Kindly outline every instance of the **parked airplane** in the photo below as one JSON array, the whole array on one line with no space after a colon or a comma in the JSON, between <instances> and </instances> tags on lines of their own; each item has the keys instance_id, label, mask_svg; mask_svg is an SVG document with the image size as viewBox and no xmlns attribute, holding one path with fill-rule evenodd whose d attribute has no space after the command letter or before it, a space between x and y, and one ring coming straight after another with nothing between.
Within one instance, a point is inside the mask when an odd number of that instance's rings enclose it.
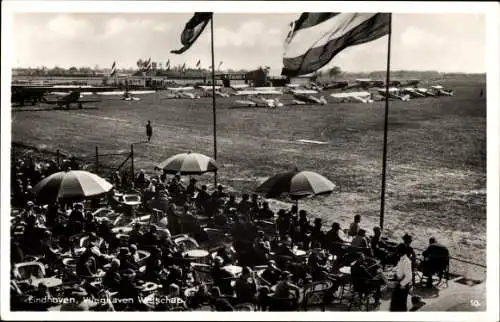
<instances>
[{"instance_id":1,"label":"parked airplane","mask_svg":"<svg viewBox=\"0 0 500 322\"><path fill-rule=\"evenodd\" d=\"M313 104L319 104L323 105L327 104L327 102L324 96L322 96L318 98L311 94L317 94L319 93L315 90L292 90L292 91L294 98L293 102L298 105Z\"/></svg>"},{"instance_id":2,"label":"parked airplane","mask_svg":"<svg viewBox=\"0 0 500 322\"><path fill-rule=\"evenodd\" d=\"M82 100L82 96L80 91L76 90L69 93L57 92L53 92L49 94L56 96L55 100L48 99L45 95L42 99L42 101L48 104L55 104L58 108L62 108L64 105L68 110L73 102L74 103L78 104L78 108L83 109L83 104L88 103L97 102L101 102L101 100L92 99L88 99Z\"/></svg>"},{"instance_id":3,"label":"parked airplane","mask_svg":"<svg viewBox=\"0 0 500 322\"><path fill-rule=\"evenodd\" d=\"M425 88L416 88L416 90L417 92L422 94L428 97L433 97L435 96L434 93L433 93L429 90Z\"/></svg>"},{"instance_id":4,"label":"parked airplane","mask_svg":"<svg viewBox=\"0 0 500 322\"><path fill-rule=\"evenodd\" d=\"M409 80L405 80L401 82L401 86L406 86L404 87L411 86L417 86L419 84L420 80L416 79L407 79Z\"/></svg>"},{"instance_id":5,"label":"parked airplane","mask_svg":"<svg viewBox=\"0 0 500 322\"><path fill-rule=\"evenodd\" d=\"M360 92L356 92L340 93L333 93L329 95L334 98L336 100L342 102L356 102L369 103L373 103L373 101L371 93L364 91Z\"/></svg>"},{"instance_id":6,"label":"parked airplane","mask_svg":"<svg viewBox=\"0 0 500 322\"><path fill-rule=\"evenodd\" d=\"M205 95L211 97L212 95L213 90L212 86L197 86L200 88L204 91ZM221 97L228 97L231 96L227 93L221 92L221 86L215 86L215 95Z\"/></svg>"},{"instance_id":7,"label":"parked airplane","mask_svg":"<svg viewBox=\"0 0 500 322\"><path fill-rule=\"evenodd\" d=\"M434 85L436 86L431 86L431 88L435 94L435 95L440 96L453 96L453 90L449 89L445 89L443 86L439 85Z\"/></svg>"},{"instance_id":8,"label":"parked airplane","mask_svg":"<svg viewBox=\"0 0 500 322\"><path fill-rule=\"evenodd\" d=\"M350 84L346 81L333 81L335 82L331 82L325 85L323 85L323 87L325 90L330 89L342 89L348 86Z\"/></svg>"},{"instance_id":9,"label":"parked airplane","mask_svg":"<svg viewBox=\"0 0 500 322\"><path fill-rule=\"evenodd\" d=\"M351 85L349 85L343 88L344 90L349 89L358 88L367 89L375 87L382 87L384 84L384 82L382 81L367 79L356 79L355 83Z\"/></svg>"},{"instance_id":10,"label":"parked airplane","mask_svg":"<svg viewBox=\"0 0 500 322\"><path fill-rule=\"evenodd\" d=\"M194 87L190 86L186 87L172 87L166 88L169 90L178 94L181 98L185 98L196 99L200 98L200 96L195 94L195 93L190 92L194 90Z\"/></svg>"},{"instance_id":11,"label":"parked airplane","mask_svg":"<svg viewBox=\"0 0 500 322\"><path fill-rule=\"evenodd\" d=\"M387 91L386 90L385 88L381 88L377 89L377 92L381 95L385 97L385 96L387 92L390 98L393 99L403 100L401 101L406 101L410 100L410 95L406 94L402 96L400 95L400 91L398 88L392 87L388 89L388 93Z\"/></svg>"},{"instance_id":12,"label":"parked airplane","mask_svg":"<svg viewBox=\"0 0 500 322\"><path fill-rule=\"evenodd\" d=\"M38 102L42 102L45 95L50 92L56 90L59 92L63 92L67 93L84 88L88 91L93 93L109 91L114 89L110 87L78 86L74 85L37 86L23 85L11 85L11 102L16 103L23 107L26 102L31 102L32 105L34 105Z\"/></svg>"},{"instance_id":13,"label":"parked airplane","mask_svg":"<svg viewBox=\"0 0 500 322\"><path fill-rule=\"evenodd\" d=\"M400 90L400 93L405 94L410 96L410 98L414 98L425 97L426 95L420 92L415 88L411 87L405 87Z\"/></svg>"},{"instance_id":14,"label":"parked airplane","mask_svg":"<svg viewBox=\"0 0 500 322\"><path fill-rule=\"evenodd\" d=\"M247 99L240 100L236 100L235 103L241 106L254 107L262 107L273 108L280 107L284 106L282 102L281 103L277 97L273 98L266 98L267 95L281 95L281 92L273 91L261 92L263 91L241 91L236 95L241 96L247 96Z\"/></svg>"}]
</instances>

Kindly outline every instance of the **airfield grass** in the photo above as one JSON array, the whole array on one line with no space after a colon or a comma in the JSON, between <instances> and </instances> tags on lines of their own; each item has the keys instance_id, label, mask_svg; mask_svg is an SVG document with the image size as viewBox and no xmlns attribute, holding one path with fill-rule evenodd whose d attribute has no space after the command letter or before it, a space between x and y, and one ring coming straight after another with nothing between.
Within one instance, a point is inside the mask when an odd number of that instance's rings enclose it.
<instances>
[{"instance_id":1,"label":"airfield grass","mask_svg":"<svg viewBox=\"0 0 500 322\"><path fill-rule=\"evenodd\" d=\"M421 98L406 102L390 101L387 165L387 189L384 234L399 241L406 231L413 235L415 247L423 249L432 235L449 247L453 256L485 265L486 251L486 100L478 94L485 85L485 80L472 82L465 78L443 83L455 90L455 97ZM230 190L250 193L266 178L274 174L294 169L315 171L327 177L336 184L335 192L330 195L300 201L299 207L310 212L312 218L322 217L326 229L334 220L346 228L356 213L362 216L361 226L371 234L372 228L379 223L384 117L384 102L369 104L345 103L322 106L292 106L275 109L253 108L234 108L234 98L217 98L217 144L218 180ZM134 142L135 167L152 173L155 164L173 154L190 151L213 155L213 122L211 97L197 100L164 99L160 93L145 96L137 103L108 98L93 109L62 111L22 111L15 109L12 113L12 140L50 151L60 150L67 154L86 157L90 165L97 145L101 153L127 152ZM453 261L451 271L481 279L485 277L483 269ZM99 162L116 168L125 157L101 157ZM145 123L151 119L154 129L152 143L145 143ZM300 139L323 141L327 144L300 143ZM203 175L201 181L212 182L212 175ZM275 207L289 206L282 201L272 202Z\"/></svg>"}]
</instances>

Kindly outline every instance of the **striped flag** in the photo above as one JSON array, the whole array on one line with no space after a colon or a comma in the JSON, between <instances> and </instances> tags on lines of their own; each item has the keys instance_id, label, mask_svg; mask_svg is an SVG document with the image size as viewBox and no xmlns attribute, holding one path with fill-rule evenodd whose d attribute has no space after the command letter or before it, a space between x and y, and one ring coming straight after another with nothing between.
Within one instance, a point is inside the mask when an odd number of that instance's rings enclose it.
<instances>
[{"instance_id":1,"label":"striped flag","mask_svg":"<svg viewBox=\"0 0 500 322\"><path fill-rule=\"evenodd\" d=\"M109 75L114 76L115 76L116 72L117 72L116 67L116 62L113 62L111 69L111 74Z\"/></svg>"},{"instance_id":2,"label":"striped flag","mask_svg":"<svg viewBox=\"0 0 500 322\"><path fill-rule=\"evenodd\" d=\"M200 68L201 64L201 60L198 60L197 64L196 65L197 68Z\"/></svg>"},{"instance_id":3,"label":"striped flag","mask_svg":"<svg viewBox=\"0 0 500 322\"><path fill-rule=\"evenodd\" d=\"M170 70L170 60L167 60L165 67L167 70Z\"/></svg>"},{"instance_id":4,"label":"striped flag","mask_svg":"<svg viewBox=\"0 0 500 322\"><path fill-rule=\"evenodd\" d=\"M339 53L346 48L352 46L369 42L389 34L390 17L390 13L302 13L298 20L291 24L291 29L285 41L285 50L283 58L283 64L282 75L291 76L297 76L311 73L319 69L328 63Z\"/></svg>"},{"instance_id":5,"label":"striped flag","mask_svg":"<svg viewBox=\"0 0 500 322\"><path fill-rule=\"evenodd\" d=\"M188 50L201 34L210 20L212 19L212 13L200 12L196 12L193 16L186 24L184 29L181 35L181 42L183 47L177 50L172 50L171 53L177 54L181 54L187 50Z\"/></svg>"}]
</instances>

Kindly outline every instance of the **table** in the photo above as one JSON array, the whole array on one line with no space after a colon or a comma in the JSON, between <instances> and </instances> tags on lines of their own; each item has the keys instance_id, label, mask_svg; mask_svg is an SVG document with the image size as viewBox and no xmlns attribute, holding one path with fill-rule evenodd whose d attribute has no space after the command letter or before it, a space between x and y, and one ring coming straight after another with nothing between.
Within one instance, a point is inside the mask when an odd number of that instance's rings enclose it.
<instances>
[{"instance_id":1,"label":"table","mask_svg":"<svg viewBox=\"0 0 500 322\"><path fill-rule=\"evenodd\" d=\"M62 279L57 278L53 277L51 277L47 278L33 279L29 283L33 286L37 286L41 283L45 285L47 288L51 288L56 287L62 285Z\"/></svg>"},{"instance_id":2,"label":"table","mask_svg":"<svg viewBox=\"0 0 500 322\"><path fill-rule=\"evenodd\" d=\"M306 251L298 249L294 249L296 250L292 250L292 251L294 255L299 257L304 256L307 254Z\"/></svg>"},{"instance_id":3,"label":"table","mask_svg":"<svg viewBox=\"0 0 500 322\"><path fill-rule=\"evenodd\" d=\"M184 256L191 258L203 258L209 255L209 252L205 250L201 249L193 249L195 250L190 250L183 253Z\"/></svg>"},{"instance_id":4,"label":"table","mask_svg":"<svg viewBox=\"0 0 500 322\"><path fill-rule=\"evenodd\" d=\"M223 269L230 273L234 276L241 274L243 268L240 266L232 265L228 265L221 268Z\"/></svg>"},{"instance_id":5,"label":"table","mask_svg":"<svg viewBox=\"0 0 500 322\"><path fill-rule=\"evenodd\" d=\"M340 268L339 271L340 272L344 274L351 274L351 268L350 266L347 266Z\"/></svg>"}]
</instances>

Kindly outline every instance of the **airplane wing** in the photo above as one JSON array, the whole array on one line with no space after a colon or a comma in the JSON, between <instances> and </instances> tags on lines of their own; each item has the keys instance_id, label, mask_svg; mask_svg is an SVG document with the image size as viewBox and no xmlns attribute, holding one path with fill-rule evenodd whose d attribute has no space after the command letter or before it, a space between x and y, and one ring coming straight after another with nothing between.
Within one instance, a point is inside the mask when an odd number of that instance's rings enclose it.
<instances>
[{"instance_id":1,"label":"airplane wing","mask_svg":"<svg viewBox=\"0 0 500 322\"><path fill-rule=\"evenodd\" d=\"M256 107L257 105L257 103L249 100L237 100L235 101L234 102L234 103L244 106L252 107Z\"/></svg>"}]
</instances>

